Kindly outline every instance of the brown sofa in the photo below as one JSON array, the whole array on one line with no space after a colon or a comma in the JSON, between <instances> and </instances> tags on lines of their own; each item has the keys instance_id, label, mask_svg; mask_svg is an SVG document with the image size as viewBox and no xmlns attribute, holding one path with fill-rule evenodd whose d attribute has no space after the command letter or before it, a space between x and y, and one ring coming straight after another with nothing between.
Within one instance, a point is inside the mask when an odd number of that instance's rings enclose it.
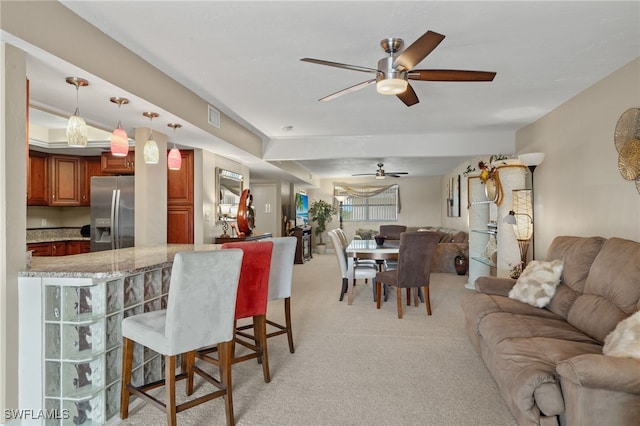
<instances>
[{"instance_id":1,"label":"brown sofa","mask_svg":"<svg viewBox=\"0 0 640 426\"><path fill-rule=\"evenodd\" d=\"M520 425L637 425L640 420L640 359L606 356L601 352L605 338L619 322L640 309L640 243L617 238L608 239L561 236L554 239L546 255L546 260L562 259L564 263L561 282L547 307L538 308L507 297L515 279L482 277L475 282L477 291L465 293L461 300L467 334L493 377L505 402Z\"/></svg>"}]
</instances>

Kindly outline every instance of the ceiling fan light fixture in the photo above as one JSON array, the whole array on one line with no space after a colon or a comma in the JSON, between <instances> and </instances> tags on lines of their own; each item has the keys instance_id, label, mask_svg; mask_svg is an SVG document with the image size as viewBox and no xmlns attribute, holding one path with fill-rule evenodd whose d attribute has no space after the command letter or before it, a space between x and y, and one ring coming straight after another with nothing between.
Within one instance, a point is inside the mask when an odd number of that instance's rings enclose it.
<instances>
[{"instance_id":1,"label":"ceiling fan light fixture","mask_svg":"<svg viewBox=\"0 0 640 426\"><path fill-rule=\"evenodd\" d=\"M376 83L376 88L378 93L385 95L396 95L402 93L407 90L408 83L406 80L399 78L388 78L380 80Z\"/></svg>"}]
</instances>

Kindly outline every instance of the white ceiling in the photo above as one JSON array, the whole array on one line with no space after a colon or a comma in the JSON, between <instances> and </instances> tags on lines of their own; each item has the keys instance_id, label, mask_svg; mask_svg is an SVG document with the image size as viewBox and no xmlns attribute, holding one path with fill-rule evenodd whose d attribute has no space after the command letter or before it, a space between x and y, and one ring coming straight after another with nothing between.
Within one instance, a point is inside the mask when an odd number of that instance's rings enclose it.
<instances>
[{"instance_id":1,"label":"white ceiling","mask_svg":"<svg viewBox=\"0 0 640 426\"><path fill-rule=\"evenodd\" d=\"M358 1L339 2L313 1L252 2L244 1L62 1L61 3L225 113L257 132L267 141L263 159L271 161L297 160L315 177L345 177L355 173L375 172L377 162L384 162L386 171L407 171L412 176L439 175L477 155L513 153L515 132L640 55L640 3L636 1L614 2L574 1L562 2ZM498 72L493 82L411 82L421 102L409 108L395 97L377 94L374 84L326 103L317 99L370 78L371 74L301 62L303 56L373 68L385 54L378 44L383 38L401 37L407 46L428 30L446 35L444 40L416 69L466 69ZM75 104L75 95L58 74L55 90L42 88L33 93L38 104L53 110L69 111L69 105L59 105L62 97ZM105 128L112 127L117 107L104 101L105 96L122 96L106 85L110 93L102 96L103 121L93 108L89 92L80 92L84 112ZM250 159L228 147L220 153L252 165L252 178L268 178L273 168L259 159ZM124 114L137 108L133 104L122 108L123 122L145 126L144 116L135 121ZM45 67L51 58L45 58L29 65ZM189 141L198 138L197 128Z\"/></svg>"}]
</instances>

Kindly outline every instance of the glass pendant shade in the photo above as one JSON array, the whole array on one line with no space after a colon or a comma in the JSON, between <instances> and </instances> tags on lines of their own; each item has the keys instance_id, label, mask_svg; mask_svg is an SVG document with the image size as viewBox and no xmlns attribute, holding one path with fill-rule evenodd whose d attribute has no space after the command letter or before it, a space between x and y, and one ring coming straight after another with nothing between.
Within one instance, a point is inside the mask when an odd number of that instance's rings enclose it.
<instances>
[{"instance_id":1,"label":"glass pendant shade","mask_svg":"<svg viewBox=\"0 0 640 426\"><path fill-rule=\"evenodd\" d=\"M169 152L167 161L169 170L180 170L181 168L181 163L182 161L180 152L177 148L173 147Z\"/></svg>"},{"instance_id":2,"label":"glass pendant shade","mask_svg":"<svg viewBox=\"0 0 640 426\"><path fill-rule=\"evenodd\" d=\"M129 150L128 136L125 130L121 127L117 127L113 132L111 138L110 144L111 154L117 157L123 157L127 155Z\"/></svg>"},{"instance_id":3,"label":"glass pendant shade","mask_svg":"<svg viewBox=\"0 0 640 426\"><path fill-rule=\"evenodd\" d=\"M66 131L67 142L68 146L79 147L86 147L88 139L88 128L84 119L79 114L79 87L89 86L89 82L87 80L77 77L68 77L64 80L69 84L74 85L76 89L76 107L73 115L69 119Z\"/></svg>"},{"instance_id":4,"label":"glass pendant shade","mask_svg":"<svg viewBox=\"0 0 640 426\"><path fill-rule=\"evenodd\" d=\"M68 146L81 147L86 147L88 139L88 129L85 120L77 114L78 110L77 109L73 116L70 117L67 126L66 132L67 142Z\"/></svg>"},{"instance_id":5,"label":"glass pendant shade","mask_svg":"<svg viewBox=\"0 0 640 426\"><path fill-rule=\"evenodd\" d=\"M144 160L146 164L157 164L159 161L159 151L156 141L151 138L146 141L144 148Z\"/></svg>"}]
</instances>

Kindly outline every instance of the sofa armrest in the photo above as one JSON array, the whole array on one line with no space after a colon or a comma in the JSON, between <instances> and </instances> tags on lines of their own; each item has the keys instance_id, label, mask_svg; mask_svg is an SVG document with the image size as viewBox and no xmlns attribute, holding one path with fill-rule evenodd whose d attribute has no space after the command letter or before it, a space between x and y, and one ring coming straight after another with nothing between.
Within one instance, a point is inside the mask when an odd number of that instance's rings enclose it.
<instances>
[{"instance_id":1,"label":"sofa armrest","mask_svg":"<svg viewBox=\"0 0 640 426\"><path fill-rule=\"evenodd\" d=\"M567 380L576 385L589 388L610 390L635 394L640 395L640 359L624 358L607 356L599 354L582 354L558 363L556 370L563 380Z\"/></svg>"},{"instance_id":2,"label":"sofa armrest","mask_svg":"<svg viewBox=\"0 0 640 426\"><path fill-rule=\"evenodd\" d=\"M484 277L478 277L475 282L475 287L477 291L488 294L492 294L496 295L507 296L509 292L514 285L517 280L510 278Z\"/></svg>"}]
</instances>

